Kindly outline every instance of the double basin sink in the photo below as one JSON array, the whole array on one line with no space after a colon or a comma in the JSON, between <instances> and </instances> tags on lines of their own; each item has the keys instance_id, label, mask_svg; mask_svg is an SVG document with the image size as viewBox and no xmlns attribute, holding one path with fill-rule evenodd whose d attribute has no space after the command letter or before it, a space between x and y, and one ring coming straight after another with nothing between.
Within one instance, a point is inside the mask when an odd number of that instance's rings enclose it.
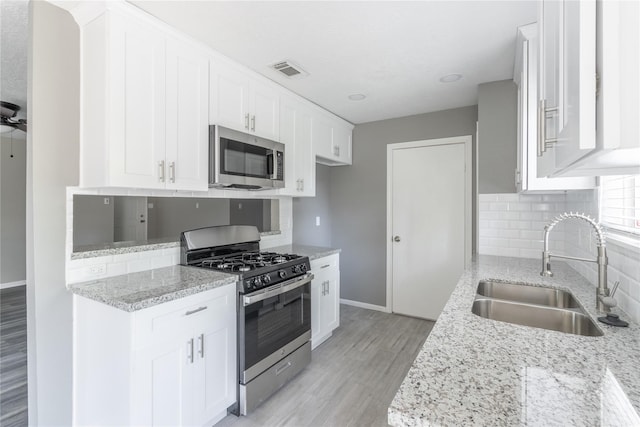
<instances>
[{"instance_id":1,"label":"double basin sink","mask_svg":"<svg viewBox=\"0 0 640 427\"><path fill-rule=\"evenodd\" d=\"M603 332L599 329L575 298L570 292L554 288L534 286L509 282L484 280L479 282L475 299L472 308L472 313L485 318L504 322L586 336L602 336Z\"/></svg>"}]
</instances>

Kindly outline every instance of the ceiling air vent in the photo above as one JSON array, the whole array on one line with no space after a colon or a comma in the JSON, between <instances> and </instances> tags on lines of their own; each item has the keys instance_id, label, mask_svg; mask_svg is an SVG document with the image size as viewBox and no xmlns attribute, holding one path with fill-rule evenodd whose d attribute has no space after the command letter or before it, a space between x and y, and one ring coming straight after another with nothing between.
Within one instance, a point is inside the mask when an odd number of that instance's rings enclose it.
<instances>
[{"instance_id":1,"label":"ceiling air vent","mask_svg":"<svg viewBox=\"0 0 640 427\"><path fill-rule=\"evenodd\" d=\"M276 70L283 74L289 78L298 78L303 77L308 75L308 73L302 69L302 68L288 60L284 60L286 61L281 61L271 66Z\"/></svg>"}]
</instances>

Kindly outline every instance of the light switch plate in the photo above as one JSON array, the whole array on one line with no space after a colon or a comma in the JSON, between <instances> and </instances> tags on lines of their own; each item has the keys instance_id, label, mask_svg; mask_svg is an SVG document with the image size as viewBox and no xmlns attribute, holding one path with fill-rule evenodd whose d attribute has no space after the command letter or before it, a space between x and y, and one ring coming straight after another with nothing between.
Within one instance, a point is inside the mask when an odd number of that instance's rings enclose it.
<instances>
[{"instance_id":1,"label":"light switch plate","mask_svg":"<svg viewBox=\"0 0 640 427\"><path fill-rule=\"evenodd\" d=\"M318 226L320 226L320 217L318 216L316 216L316 226L320 227Z\"/></svg>"}]
</instances>

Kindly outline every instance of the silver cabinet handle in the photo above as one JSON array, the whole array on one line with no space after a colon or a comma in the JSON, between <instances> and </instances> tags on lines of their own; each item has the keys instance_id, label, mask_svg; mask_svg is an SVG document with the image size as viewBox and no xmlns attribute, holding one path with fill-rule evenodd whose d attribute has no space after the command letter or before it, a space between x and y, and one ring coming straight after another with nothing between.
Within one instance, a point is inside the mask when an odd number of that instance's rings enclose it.
<instances>
[{"instance_id":1,"label":"silver cabinet handle","mask_svg":"<svg viewBox=\"0 0 640 427\"><path fill-rule=\"evenodd\" d=\"M330 283L328 280L326 283L326 295L329 295L330 293Z\"/></svg>"},{"instance_id":2,"label":"silver cabinet handle","mask_svg":"<svg viewBox=\"0 0 640 427\"><path fill-rule=\"evenodd\" d=\"M331 265L329 264L321 266L321 269L327 268Z\"/></svg>"},{"instance_id":3,"label":"silver cabinet handle","mask_svg":"<svg viewBox=\"0 0 640 427\"><path fill-rule=\"evenodd\" d=\"M171 162L169 165L169 178L171 183L175 183L175 162Z\"/></svg>"},{"instance_id":4,"label":"silver cabinet handle","mask_svg":"<svg viewBox=\"0 0 640 427\"><path fill-rule=\"evenodd\" d=\"M304 179L302 179L300 180L301 184L301 191L304 191Z\"/></svg>"},{"instance_id":5,"label":"silver cabinet handle","mask_svg":"<svg viewBox=\"0 0 640 427\"><path fill-rule=\"evenodd\" d=\"M165 161L163 160L158 162L159 172L159 182L165 182Z\"/></svg>"},{"instance_id":6,"label":"silver cabinet handle","mask_svg":"<svg viewBox=\"0 0 640 427\"><path fill-rule=\"evenodd\" d=\"M205 306L203 306L196 309L185 312L185 316L188 316L202 311L207 309L209 307Z\"/></svg>"},{"instance_id":7,"label":"silver cabinet handle","mask_svg":"<svg viewBox=\"0 0 640 427\"><path fill-rule=\"evenodd\" d=\"M249 129L249 113L246 113L245 116L245 127L248 131Z\"/></svg>"},{"instance_id":8,"label":"silver cabinet handle","mask_svg":"<svg viewBox=\"0 0 640 427\"><path fill-rule=\"evenodd\" d=\"M300 191L301 186L300 182L301 180L299 179L297 180L296 181L296 185L297 183L296 190L299 191Z\"/></svg>"},{"instance_id":9,"label":"silver cabinet handle","mask_svg":"<svg viewBox=\"0 0 640 427\"><path fill-rule=\"evenodd\" d=\"M204 358L204 334L200 334L199 338L198 336L199 344L199 351L198 351L201 358Z\"/></svg>"},{"instance_id":10,"label":"silver cabinet handle","mask_svg":"<svg viewBox=\"0 0 640 427\"><path fill-rule=\"evenodd\" d=\"M254 114L251 119L251 130L254 131L255 131L256 127L256 118Z\"/></svg>"},{"instance_id":11,"label":"silver cabinet handle","mask_svg":"<svg viewBox=\"0 0 640 427\"><path fill-rule=\"evenodd\" d=\"M538 156L541 157L546 151L550 147L557 142L557 138L547 139L546 134L546 121L549 116L554 114L558 112L558 107L546 108L546 100L542 99L539 103L538 114Z\"/></svg>"},{"instance_id":12,"label":"silver cabinet handle","mask_svg":"<svg viewBox=\"0 0 640 427\"><path fill-rule=\"evenodd\" d=\"M401 240L400 236L395 236L393 239L394 242L400 242Z\"/></svg>"},{"instance_id":13,"label":"silver cabinet handle","mask_svg":"<svg viewBox=\"0 0 640 427\"><path fill-rule=\"evenodd\" d=\"M194 363L194 341L192 337L187 343L187 358L189 361L189 363Z\"/></svg>"},{"instance_id":14,"label":"silver cabinet handle","mask_svg":"<svg viewBox=\"0 0 640 427\"><path fill-rule=\"evenodd\" d=\"M521 174L520 170L516 169L515 170L515 182L516 188L521 182Z\"/></svg>"}]
</instances>

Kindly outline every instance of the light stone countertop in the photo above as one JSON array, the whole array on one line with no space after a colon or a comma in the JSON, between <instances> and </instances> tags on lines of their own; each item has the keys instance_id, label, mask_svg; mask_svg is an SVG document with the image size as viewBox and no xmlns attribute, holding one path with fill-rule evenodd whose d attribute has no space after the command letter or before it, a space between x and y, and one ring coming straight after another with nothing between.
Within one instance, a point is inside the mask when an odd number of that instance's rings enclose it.
<instances>
[{"instance_id":1,"label":"light stone countertop","mask_svg":"<svg viewBox=\"0 0 640 427\"><path fill-rule=\"evenodd\" d=\"M309 256L310 261L337 253L341 253L341 250L336 248L321 247L295 244L288 245L284 245L276 247L268 248L262 250L280 253L295 254L303 256Z\"/></svg>"},{"instance_id":2,"label":"light stone countertop","mask_svg":"<svg viewBox=\"0 0 640 427\"><path fill-rule=\"evenodd\" d=\"M237 283L237 275L229 274L206 269L178 265L161 268L69 285L69 289L75 294L109 305L128 312L136 311L218 287Z\"/></svg>"},{"instance_id":3,"label":"light stone countertop","mask_svg":"<svg viewBox=\"0 0 640 427\"><path fill-rule=\"evenodd\" d=\"M595 287L563 262L553 261L554 278L539 276L541 264L538 260L487 256L480 256L463 275L388 409L388 422L395 426L640 426L640 326L630 320L623 311L613 310L631 325L627 328L608 326L596 321L604 337L586 337L490 320L472 314L471 309L479 280L493 278L569 289L595 321Z\"/></svg>"}]
</instances>

